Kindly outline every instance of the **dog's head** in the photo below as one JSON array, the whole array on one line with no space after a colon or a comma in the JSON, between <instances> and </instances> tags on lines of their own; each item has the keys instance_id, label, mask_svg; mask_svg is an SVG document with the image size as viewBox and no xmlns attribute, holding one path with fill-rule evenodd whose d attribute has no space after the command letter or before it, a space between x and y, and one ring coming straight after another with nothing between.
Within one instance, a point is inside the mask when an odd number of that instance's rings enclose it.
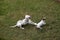
<instances>
[{"instance_id":1,"label":"dog's head","mask_svg":"<svg viewBox=\"0 0 60 40\"><path fill-rule=\"evenodd\" d=\"M43 17L42 20L46 20L46 17Z\"/></svg>"},{"instance_id":2,"label":"dog's head","mask_svg":"<svg viewBox=\"0 0 60 40\"><path fill-rule=\"evenodd\" d=\"M29 15L25 15L26 20L27 19L30 19L32 17Z\"/></svg>"}]
</instances>

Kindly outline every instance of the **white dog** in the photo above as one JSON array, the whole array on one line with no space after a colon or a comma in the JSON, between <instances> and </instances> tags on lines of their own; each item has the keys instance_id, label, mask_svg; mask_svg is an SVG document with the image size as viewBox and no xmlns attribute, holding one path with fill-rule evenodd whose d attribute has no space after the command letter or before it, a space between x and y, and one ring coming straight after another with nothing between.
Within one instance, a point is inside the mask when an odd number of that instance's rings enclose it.
<instances>
[{"instance_id":1,"label":"white dog","mask_svg":"<svg viewBox=\"0 0 60 40\"><path fill-rule=\"evenodd\" d=\"M21 27L19 28L23 29L25 29L21 26L24 25L28 24L37 25L37 23L34 23L34 22L30 20L30 15L25 15L25 19L17 21L17 24L13 26L10 27Z\"/></svg>"},{"instance_id":2,"label":"white dog","mask_svg":"<svg viewBox=\"0 0 60 40\"><path fill-rule=\"evenodd\" d=\"M45 25L46 24L45 19L47 18L43 18L37 25L36 27L42 29L41 26Z\"/></svg>"}]
</instances>

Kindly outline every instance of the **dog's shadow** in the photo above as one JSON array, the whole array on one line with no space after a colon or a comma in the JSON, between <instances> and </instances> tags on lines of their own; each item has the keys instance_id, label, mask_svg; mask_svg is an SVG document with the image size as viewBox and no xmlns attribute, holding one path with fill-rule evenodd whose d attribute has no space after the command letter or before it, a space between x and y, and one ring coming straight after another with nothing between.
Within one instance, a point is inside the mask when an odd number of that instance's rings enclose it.
<instances>
[{"instance_id":1,"label":"dog's shadow","mask_svg":"<svg viewBox=\"0 0 60 40\"><path fill-rule=\"evenodd\" d=\"M44 29L37 29L37 33L45 33L47 31Z\"/></svg>"}]
</instances>

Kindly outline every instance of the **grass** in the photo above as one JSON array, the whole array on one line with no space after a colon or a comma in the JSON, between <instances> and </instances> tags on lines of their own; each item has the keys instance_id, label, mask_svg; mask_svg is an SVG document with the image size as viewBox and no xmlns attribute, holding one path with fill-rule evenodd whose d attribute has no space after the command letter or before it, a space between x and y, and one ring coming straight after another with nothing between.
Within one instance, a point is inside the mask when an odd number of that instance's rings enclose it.
<instances>
[{"instance_id":1,"label":"grass","mask_svg":"<svg viewBox=\"0 0 60 40\"><path fill-rule=\"evenodd\" d=\"M60 40L60 3L59 3L54 0L0 0L0 40ZM16 23L19 19L23 19L24 17L24 15L28 14L32 16L32 18L31 18L33 21L38 23L41 19L43 16L47 17L46 22L47 22L46 26L44 26L42 30L34 28L36 27L32 25L28 25L24 27L26 29L22 30L19 28L11 28L10 26L17 24Z\"/></svg>"}]
</instances>

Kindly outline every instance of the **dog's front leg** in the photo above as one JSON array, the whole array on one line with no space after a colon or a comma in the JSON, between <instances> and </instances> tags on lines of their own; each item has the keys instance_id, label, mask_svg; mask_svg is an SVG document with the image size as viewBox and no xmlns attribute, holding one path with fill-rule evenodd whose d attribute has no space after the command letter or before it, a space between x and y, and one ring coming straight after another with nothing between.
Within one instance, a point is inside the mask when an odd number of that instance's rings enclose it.
<instances>
[{"instance_id":1,"label":"dog's front leg","mask_svg":"<svg viewBox=\"0 0 60 40\"><path fill-rule=\"evenodd\" d=\"M38 24L34 22L30 20L29 19L29 24L36 25Z\"/></svg>"}]
</instances>

